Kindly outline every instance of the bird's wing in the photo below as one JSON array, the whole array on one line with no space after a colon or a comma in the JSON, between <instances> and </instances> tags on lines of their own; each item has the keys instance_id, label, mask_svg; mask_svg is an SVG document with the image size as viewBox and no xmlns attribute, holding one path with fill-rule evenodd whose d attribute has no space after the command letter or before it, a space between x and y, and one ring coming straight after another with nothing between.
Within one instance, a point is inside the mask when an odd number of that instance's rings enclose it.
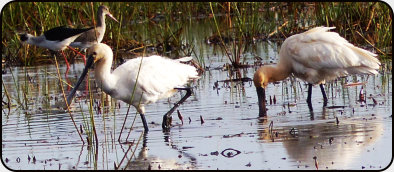
<instances>
[{"instance_id":1,"label":"bird's wing","mask_svg":"<svg viewBox=\"0 0 394 172\"><path fill-rule=\"evenodd\" d=\"M137 88L142 89L145 93L159 95L164 94L172 90L177 86L181 86L187 83L187 81L198 76L197 72L195 68L189 65L179 63L178 61L165 58L158 56L143 57L140 71L138 72L140 65L141 61L141 57L139 58L132 59L117 68L114 72L114 74L120 72L125 73L123 72L129 73L129 78L124 78L124 82L128 82L130 86L135 83L138 74Z\"/></svg>"},{"instance_id":2,"label":"bird's wing","mask_svg":"<svg viewBox=\"0 0 394 172\"><path fill-rule=\"evenodd\" d=\"M73 36L78 35L91 29L93 28L76 29L70 28L69 28L65 26L58 26L60 27L56 27L44 32L44 34L47 40L54 41L61 41L65 39L69 38Z\"/></svg>"},{"instance_id":3,"label":"bird's wing","mask_svg":"<svg viewBox=\"0 0 394 172\"><path fill-rule=\"evenodd\" d=\"M92 29L87 31L88 32L85 32L78 37L78 38L73 41L75 42L95 42L96 40L96 43L98 38L99 32L93 28Z\"/></svg>"},{"instance_id":4,"label":"bird's wing","mask_svg":"<svg viewBox=\"0 0 394 172\"><path fill-rule=\"evenodd\" d=\"M370 52L360 48L356 47L343 38L338 33L332 32L326 32L332 28L322 27L318 27L303 33L291 36L284 42L281 48L280 57L285 56L284 60L293 60L301 64L306 67L318 70L321 69L332 69L362 67L370 68L375 70L379 69L380 61L375 58L376 54Z\"/></svg>"}]
</instances>

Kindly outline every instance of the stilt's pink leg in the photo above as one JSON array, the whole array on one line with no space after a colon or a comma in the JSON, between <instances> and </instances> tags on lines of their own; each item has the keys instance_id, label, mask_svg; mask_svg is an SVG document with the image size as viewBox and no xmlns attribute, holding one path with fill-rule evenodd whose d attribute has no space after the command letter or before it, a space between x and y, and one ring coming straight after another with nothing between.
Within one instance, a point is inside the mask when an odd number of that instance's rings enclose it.
<instances>
[{"instance_id":1,"label":"stilt's pink leg","mask_svg":"<svg viewBox=\"0 0 394 172\"><path fill-rule=\"evenodd\" d=\"M81 56L82 56L82 57L84 61L85 66L86 64L86 59L85 55L81 54L81 53L70 46L67 47L72 50Z\"/></svg>"},{"instance_id":2,"label":"stilt's pink leg","mask_svg":"<svg viewBox=\"0 0 394 172\"><path fill-rule=\"evenodd\" d=\"M68 70L70 67L70 66L66 57L63 51L61 51L61 52L64 57L67 67L67 72Z\"/></svg>"}]
</instances>

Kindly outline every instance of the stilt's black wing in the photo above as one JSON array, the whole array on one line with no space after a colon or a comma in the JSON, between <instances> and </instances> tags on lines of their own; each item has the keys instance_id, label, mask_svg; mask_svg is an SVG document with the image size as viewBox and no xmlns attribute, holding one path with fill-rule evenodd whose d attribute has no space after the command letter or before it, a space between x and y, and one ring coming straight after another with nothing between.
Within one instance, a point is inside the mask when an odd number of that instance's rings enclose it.
<instances>
[{"instance_id":1,"label":"stilt's black wing","mask_svg":"<svg viewBox=\"0 0 394 172\"><path fill-rule=\"evenodd\" d=\"M45 32L44 33L45 36L47 40L54 41L61 41L68 38L79 34L87 31L91 29L93 29L93 27L90 28L78 29L69 28L65 26L60 26L51 29Z\"/></svg>"}]
</instances>

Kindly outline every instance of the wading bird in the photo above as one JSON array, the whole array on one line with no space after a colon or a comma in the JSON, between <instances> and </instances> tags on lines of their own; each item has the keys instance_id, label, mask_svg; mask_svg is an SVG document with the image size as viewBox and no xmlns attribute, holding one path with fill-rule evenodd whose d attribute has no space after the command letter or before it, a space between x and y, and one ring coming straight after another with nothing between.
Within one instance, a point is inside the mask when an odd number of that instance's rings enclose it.
<instances>
[{"instance_id":1,"label":"wading bird","mask_svg":"<svg viewBox=\"0 0 394 172\"><path fill-rule=\"evenodd\" d=\"M275 65L269 65L260 67L254 74L254 84L258 95L259 115L266 116L265 95L265 89L268 83L283 80L291 74L309 83L307 102L310 109L312 110L311 100L312 84L320 84L321 91L323 95L324 103L324 107L327 103L327 99L323 85L326 81L330 81L339 77L354 74L376 74L380 64L379 60L375 58L376 54L355 46L343 38L337 33L327 31L336 27L316 27L305 32L288 37L282 44L279 54L279 62Z\"/></svg>"},{"instance_id":2,"label":"wading bird","mask_svg":"<svg viewBox=\"0 0 394 172\"><path fill-rule=\"evenodd\" d=\"M96 63L95 74L95 81L103 91L112 97L134 106L141 116L145 131L148 131L148 127L144 116L145 112L144 106L148 104L153 103L160 99L170 97L178 90L186 90L187 92L185 96L181 98L181 100L174 105L174 107L163 116L163 129L169 129L171 116L175 109L191 95L191 88L187 88L183 87L188 81L199 78L195 67L180 63L180 61L187 61L191 60L191 57L186 57L181 59L175 60L170 59L159 56L140 57L129 60L118 67L111 73L111 67L113 59L113 53L111 49L108 45L101 43L97 43L87 50L88 60L86 65L77 83L67 98L67 102L69 105L77 89L83 80L88 71L89 67L94 63Z\"/></svg>"},{"instance_id":3,"label":"wading bird","mask_svg":"<svg viewBox=\"0 0 394 172\"><path fill-rule=\"evenodd\" d=\"M105 18L106 14L108 16L115 21L118 22L112 15L109 11L108 7L107 7L103 5L98 8L97 15L97 22L96 27L86 32L81 35L70 44L70 46L76 48L85 49L90 47L94 44L99 43L102 41L105 34L106 26L105 22Z\"/></svg>"},{"instance_id":4,"label":"wading bird","mask_svg":"<svg viewBox=\"0 0 394 172\"><path fill-rule=\"evenodd\" d=\"M94 28L77 29L69 28L65 26L58 26L60 27L56 27L44 32L44 34L40 36L34 36L30 34L27 33L23 33L19 34L20 40L24 43L33 45L49 49L53 51L61 51L61 52L65 59L67 65L67 69L69 69L69 64L65 55L64 54L63 50L67 48L70 44L72 42L79 36L85 32Z\"/></svg>"}]
</instances>

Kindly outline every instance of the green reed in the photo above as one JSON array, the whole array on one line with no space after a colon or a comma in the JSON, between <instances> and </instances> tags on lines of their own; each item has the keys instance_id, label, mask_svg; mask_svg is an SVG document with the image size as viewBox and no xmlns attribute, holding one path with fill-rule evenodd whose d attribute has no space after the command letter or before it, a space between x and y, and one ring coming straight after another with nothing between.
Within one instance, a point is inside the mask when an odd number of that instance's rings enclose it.
<instances>
[{"instance_id":1,"label":"green reed","mask_svg":"<svg viewBox=\"0 0 394 172\"><path fill-rule=\"evenodd\" d=\"M315 9L316 18L315 20L317 25L321 24L333 26L336 26L338 31L348 39L352 40L355 44L364 45L371 45L378 53L383 55L387 58L387 53L392 53L386 48L392 45L392 12L386 4L382 2L367 2L363 3L359 2L346 2L344 3L333 2L329 3L315 3Z\"/></svg>"},{"instance_id":2,"label":"green reed","mask_svg":"<svg viewBox=\"0 0 394 172\"><path fill-rule=\"evenodd\" d=\"M14 88L16 88L16 91L14 91L18 94L17 95L16 99L15 99L18 104L18 105L22 107L22 109L26 109L26 108L23 103L21 99L21 94L20 96L21 89L19 84L18 83L19 81L15 79L15 76L12 69L9 67L13 81L13 82L15 86Z\"/></svg>"},{"instance_id":3,"label":"green reed","mask_svg":"<svg viewBox=\"0 0 394 172\"><path fill-rule=\"evenodd\" d=\"M30 46L28 50L29 58L21 58L23 54L17 53L21 43L15 33L19 31L26 31L32 34L39 35L44 31L59 25L72 25L76 27L85 27L93 25L93 16L97 17L95 13L99 5L107 5L112 13L117 19L121 18L123 23L107 22L107 31L104 41L116 44L117 49L128 47L127 43L130 38L145 44L164 45L163 50L169 50L171 45L171 50L176 56L185 51L181 48L183 39L180 35L176 35L176 31L183 28L181 21L193 21L193 18L202 16L211 20L217 20L219 16L228 16L232 20L219 25L223 21L216 21L218 29L222 34L230 35L234 39L244 39L243 46L251 45L250 40L263 38L274 31L280 26L284 25L270 38L285 38L293 34L302 32L310 27L323 25L337 27L336 31L357 45L372 45L375 50L386 58L390 58L392 41L392 13L389 6L382 2L228 2L215 2L209 3L199 2L87 2L13 2L4 6L2 22L2 51L5 55L7 63L15 65L25 65L24 60L28 60L27 66L37 64L45 58L42 54L47 54L47 50ZM141 25L145 28L143 32L135 32ZM126 22L137 23L131 25ZM163 20L163 24L157 23ZM132 35L125 34L130 32ZM159 54L164 53L160 50Z\"/></svg>"},{"instance_id":4,"label":"green reed","mask_svg":"<svg viewBox=\"0 0 394 172\"><path fill-rule=\"evenodd\" d=\"M9 94L9 92L8 92L3 80L2 81L2 88L3 88L7 98L7 103L3 103L2 105L3 109L5 104L6 104L8 109L9 109L10 112L11 104L11 96Z\"/></svg>"}]
</instances>

